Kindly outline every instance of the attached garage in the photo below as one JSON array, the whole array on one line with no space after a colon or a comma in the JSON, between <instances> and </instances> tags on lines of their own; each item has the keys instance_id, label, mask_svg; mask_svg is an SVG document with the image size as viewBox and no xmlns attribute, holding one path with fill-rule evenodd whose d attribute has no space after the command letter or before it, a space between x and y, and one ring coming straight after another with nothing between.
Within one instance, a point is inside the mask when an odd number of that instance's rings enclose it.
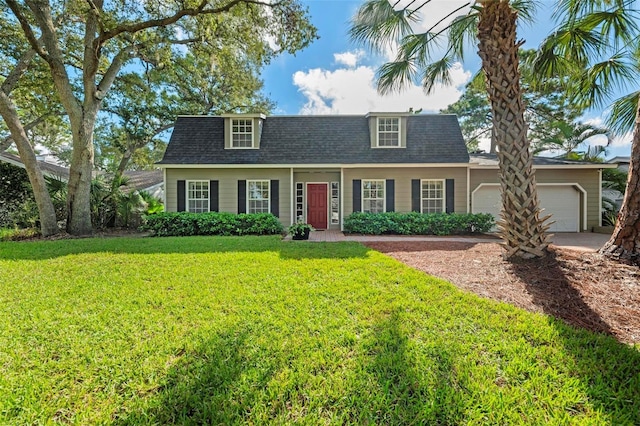
<instances>
[{"instance_id":1,"label":"attached garage","mask_svg":"<svg viewBox=\"0 0 640 426\"><path fill-rule=\"evenodd\" d=\"M581 212L586 212L586 192L579 184L555 184L538 184L537 189L543 216L550 214L554 216L550 220L555 222L550 227L550 232L579 232L581 228ZM482 183L472 192L471 201L473 213L491 213L495 218L499 218L501 203L500 188L498 184L490 184ZM586 229L586 217L583 221L583 229Z\"/></svg>"}]
</instances>

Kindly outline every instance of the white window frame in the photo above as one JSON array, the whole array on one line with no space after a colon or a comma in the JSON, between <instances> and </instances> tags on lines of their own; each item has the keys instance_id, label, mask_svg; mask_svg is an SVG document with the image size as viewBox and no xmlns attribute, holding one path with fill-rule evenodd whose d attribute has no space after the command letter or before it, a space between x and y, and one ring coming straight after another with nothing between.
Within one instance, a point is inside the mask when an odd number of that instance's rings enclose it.
<instances>
[{"instance_id":1,"label":"white window frame","mask_svg":"<svg viewBox=\"0 0 640 426\"><path fill-rule=\"evenodd\" d=\"M246 212L251 214L260 213L267 213L271 212L271 180L259 179L257 180L247 180ZM251 186L256 183L265 184L266 182L266 188L268 196L266 198L267 204L266 211L262 210L258 212L259 211L252 211L251 206L251 201L262 201L266 200L264 199L251 198Z\"/></svg>"},{"instance_id":2,"label":"white window frame","mask_svg":"<svg viewBox=\"0 0 640 426\"><path fill-rule=\"evenodd\" d=\"M421 179L420 184L420 205L421 213L425 213L424 207L424 201L435 200L442 200L442 209L437 212L430 211L426 213L442 213L446 212L446 184L445 179ZM424 197L424 190L425 192L424 185L426 183L430 183L432 182L439 182L442 186L442 198Z\"/></svg>"},{"instance_id":3,"label":"white window frame","mask_svg":"<svg viewBox=\"0 0 640 426\"><path fill-rule=\"evenodd\" d=\"M210 182L207 180L187 180L186 183L186 192L185 196L186 200L186 211L193 213L202 213L210 211L210 199L211 195L210 190ZM191 189L192 184L202 184L206 185L206 189L207 197L196 198L191 196L193 192L198 191L204 191L203 187ZM197 201L205 201L206 199L205 209L192 209L191 203Z\"/></svg>"},{"instance_id":4,"label":"white window frame","mask_svg":"<svg viewBox=\"0 0 640 426\"><path fill-rule=\"evenodd\" d=\"M381 148L398 148L402 147L401 138L401 123L402 121L400 117L377 117L376 122L376 147ZM381 141L380 134L393 134L397 134L397 145L381 145L380 142ZM380 130L381 122L387 120L393 120L397 121L397 131Z\"/></svg>"},{"instance_id":5,"label":"white window frame","mask_svg":"<svg viewBox=\"0 0 640 426\"><path fill-rule=\"evenodd\" d=\"M340 182L330 182L330 217L330 221L331 225L338 225L340 222Z\"/></svg>"},{"instance_id":6,"label":"white window frame","mask_svg":"<svg viewBox=\"0 0 640 426\"><path fill-rule=\"evenodd\" d=\"M247 149L254 148L254 120L251 118L232 118L230 125L231 132L230 139L230 147L233 149ZM250 135L250 146L239 146L235 145L234 140L235 135ZM240 126L244 126L245 131L240 131L239 130ZM250 126L250 132L246 131L246 126ZM238 126L238 131L234 131L234 127Z\"/></svg>"},{"instance_id":7,"label":"white window frame","mask_svg":"<svg viewBox=\"0 0 640 426\"><path fill-rule=\"evenodd\" d=\"M372 212L369 210L365 209L365 201L370 200L368 201L375 200L382 200L382 204L383 208L381 212L386 212L386 179L361 179L361 212ZM369 197L365 198L365 182L374 182L381 183L382 197ZM378 211L374 213L379 213Z\"/></svg>"}]
</instances>

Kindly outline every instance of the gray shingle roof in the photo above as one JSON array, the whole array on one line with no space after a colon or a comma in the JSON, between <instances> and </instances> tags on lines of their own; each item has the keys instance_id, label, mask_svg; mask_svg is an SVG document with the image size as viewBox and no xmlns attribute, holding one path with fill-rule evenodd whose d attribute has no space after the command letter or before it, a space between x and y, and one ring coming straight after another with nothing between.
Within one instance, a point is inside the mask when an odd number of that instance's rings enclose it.
<instances>
[{"instance_id":1,"label":"gray shingle roof","mask_svg":"<svg viewBox=\"0 0 640 426\"><path fill-rule=\"evenodd\" d=\"M340 164L429 163L467 163L469 158L456 115L409 115L407 123L407 147L402 149L371 149L367 116L342 115L338 116L269 116L264 120L260 149L224 149L224 118L211 116L181 116L177 120L168 146L160 164Z\"/></svg>"},{"instance_id":2,"label":"gray shingle roof","mask_svg":"<svg viewBox=\"0 0 640 426\"><path fill-rule=\"evenodd\" d=\"M571 166L582 165L586 166L601 165L605 168L609 168L610 166L606 164L582 161L569 160L560 158L533 156L533 162L534 166ZM470 163L481 166L493 166L498 167L499 164L497 154L482 153L477 154L470 154Z\"/></svg>"}]
</instances>

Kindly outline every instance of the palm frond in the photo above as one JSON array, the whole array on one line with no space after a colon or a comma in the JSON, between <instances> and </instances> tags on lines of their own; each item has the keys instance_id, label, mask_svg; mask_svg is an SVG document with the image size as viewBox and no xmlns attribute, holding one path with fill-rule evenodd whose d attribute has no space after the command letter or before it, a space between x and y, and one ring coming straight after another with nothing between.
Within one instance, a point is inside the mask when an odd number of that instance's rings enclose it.
<instances>
[{"instance_id":1,"label":"palm frond","mask_svg":"<svg viewBox=\"0 0 640 426\"><path fill-rule=\"evenodd\" d=\"M538 8L539 2L534 0L515 0L511 2L511 7L518 12L518 19L524 23L533 23L534 21L535 14Z\"/></svg>"},{"instance_id":2,"label":"palm frond","mask_svg":"<svg viewBox=\"0 0 640 426\"><path fill-rule=\"evenodd\" d=\"M591 65L585 72L576 86L576 90L575 97L576 101L583 103L588 106L601 106L619 89L624 88L626 83L637 77L637 71L633 64L631 64L623 53L619 53L603 61Z\"/></svg>"},{"instance_id":3,"label":"palm frond","mask_svg":"<svg viewBox=\"0 0 640 426\"><path fill-rule=\"evenodd\" d=\"M362 5L358 10L351 23L351 27L349 32L351 39L366 46L375 51L382 51L385 47L392 46L403 37L411 33L411 24L417 19L405 8L396 10L388 0L369 0Z\"/></svg>"},{"instance_id":4,"label":"palm frond","mask_svg":"<svg viewBox=\"0 0 640 426\"><path fill-rule=\"evenodd\" d=\"M379 68L377 72L377 78L378 82L377 87L378 92L382 94L386 94L399 91L413 82L416 74L416 67L412 60L400 60L398 61L390 62L386 63Z\"/></svg>"},{"instance_id":5,"label":"palm frond","mask_svg":"<svg viewBox=\"0 0 640 426\"><path fill-rule=\"evenodd\" d=\"M432 93L437 84L450 85L452 82L450 71L454 64L455 63L450 56L443 56L440 60L433 62L425 67L423 74L422 83L423 89L427 95L428 94Z\"/></svg>"},{"instance_id":6,"label":"palm frond","mask_svg":"<svg viewBox=\"0 0 640 426\"><path fill-rule=\"evenodd\" d=\"M635 119L640 103L640 91L636 91L615 100L607 114L606 121L607 126L617 135L623 135L632 131L635 125Z\"/></svg>"},{"instance_id":7,"label":"palm frond","mask_svg":"<svg viewBox=\"0 0 640 426\"><path fill-rule=\"evenodd\" d=\"M472 41L476 39L477 33L478 15L474 8L469 13L455 18L450 24L448 33L449 37L449 49L455 57L461 60L463 59L465 46L469 46Z\"/></svg>"}]
</instances>

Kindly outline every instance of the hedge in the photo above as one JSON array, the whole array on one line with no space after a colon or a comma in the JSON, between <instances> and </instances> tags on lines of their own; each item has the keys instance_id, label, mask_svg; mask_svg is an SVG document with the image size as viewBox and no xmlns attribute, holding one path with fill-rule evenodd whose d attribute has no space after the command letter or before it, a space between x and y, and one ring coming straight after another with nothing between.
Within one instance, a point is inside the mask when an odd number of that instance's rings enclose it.
<instances>
[{"instance_id":1,"label":"hedge","mask_svg":"<svg viewBox=\"0 0 640 426\"><path fill-rule=\"evenodd\" d=\"M475 214L437 213L423 214L415 212L407 213L388 212L384 213L369 213L355 212L344 219L344 231L351 233L371 234L375 235L386 234L415 235L445 235L483 233L490 231L494 224L494 220L492 214Z\"/></svg>"},{"instance_id":2,"label":"hedge","mask_svg":"<svg viewBox=\"0 0 640 426\"><path fill-rule=\"evenodd\" d=\"M219 212L198 213L178 212L163 212L144 216L145 223L139 229L152 232L154 236L182 236L205 235L221 235L225 236L236 235L270 235L283 233L284 229L277 217L270 213L252 214L238 214Z\"/></svg>"}]
</instances>

